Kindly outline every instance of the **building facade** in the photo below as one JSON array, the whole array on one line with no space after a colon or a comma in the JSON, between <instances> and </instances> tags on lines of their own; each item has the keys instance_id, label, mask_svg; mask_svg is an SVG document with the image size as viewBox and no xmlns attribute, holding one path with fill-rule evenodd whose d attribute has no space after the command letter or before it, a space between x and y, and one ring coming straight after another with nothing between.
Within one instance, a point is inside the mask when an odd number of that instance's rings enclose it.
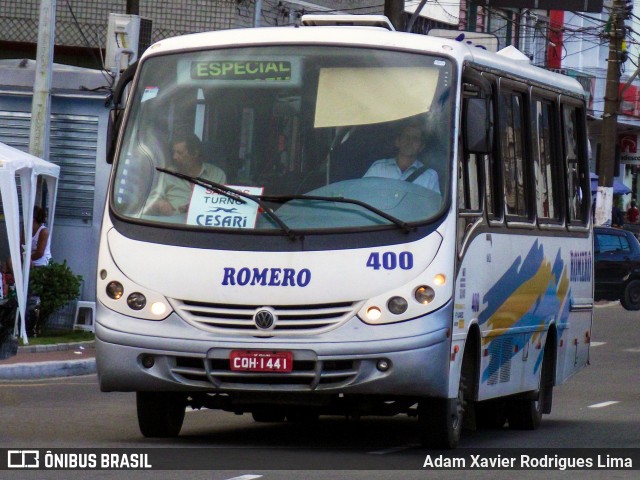
<instances>
[{"instance_id":1,"label":"building facade","mask_svg":"<svg viewBox=\"0 0 640 480\"><path fill-rule=\"evenodd\" d=\"M500 48L509 45L514 45L529 57L533 64L575 77L583 86L588 95L589 133L591 151L590 166L593 173L597 172L599 154L602 149L602 126L609 48L609 33L613 3L609 0L602 2L602 10L598 13L520 8L494 8L490 4L510 5L534 3L514 0L492 1L476 0L462 3L460 17L460 30L482 32L496 36ZM625 209L640 192L638 177L640 173L640 88L640 81L635 76L639 65L640 45L640 0L634 0L627 6L633 6L625 21L626 26L623 63L621 70L620 89L626 89L621 97L618 119L618 159L615 180L631 189L633 193L619 196L616 200L620 208Z\"/></svg>"}]
</instances>

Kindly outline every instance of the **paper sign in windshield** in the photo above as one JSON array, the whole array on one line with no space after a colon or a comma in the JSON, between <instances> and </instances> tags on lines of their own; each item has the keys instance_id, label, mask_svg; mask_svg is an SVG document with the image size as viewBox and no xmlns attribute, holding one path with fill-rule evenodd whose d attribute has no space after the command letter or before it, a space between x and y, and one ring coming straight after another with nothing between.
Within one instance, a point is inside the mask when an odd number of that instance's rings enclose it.
<instances>
[{"instance_id":1,"label":"paper sign in windshield","mask_svg":"<svg viewBox=\"0 0 640 480\"><path fill-rule=\"evenodd\" d=\"M187 217L187 224L215 228L254 228L257 220L258 204L248 199L244 199L245 203L195 184L193 191ZM231 188L252 195L258 196L263 194L263 187L229 186Z\"/></svg>"},{"instance_id":2,"label":"paper sign in windshield","mask_svg":"<svg viewBox=\"0 0 640 480\"><path fill-rule=\"evenodd\" d=\"M141 101L142 103L149 100L154 98L158 95L159 89L158 87L154 86L149 86L145 87Z\"/></svg>"}]
</instances>

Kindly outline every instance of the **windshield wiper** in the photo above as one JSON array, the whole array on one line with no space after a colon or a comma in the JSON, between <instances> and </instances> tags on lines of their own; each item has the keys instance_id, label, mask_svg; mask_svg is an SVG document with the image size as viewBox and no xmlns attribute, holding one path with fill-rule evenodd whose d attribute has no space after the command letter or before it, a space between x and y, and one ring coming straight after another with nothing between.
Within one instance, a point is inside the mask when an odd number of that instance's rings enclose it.
<instances>
[{"instance_id":1,"label":"windshield wiper","mask_svg":"<svg viewBox=\"0 0 640 480\"><path fill-rule=\"evenodd\" d=\"M271 201L279 203L283 203L290 200L310 200L331 202L352 204L360 206L373 213L389 221L408 233L416 228L394 216L387 213L365 202L354 199L342 197L335 197L317 196L301 194L291 194L293 195L269 196L260 196L264 200Z\"/></svg>"},{"instance_id":2,"label":"windshield wiper","mask_svg":"<svg viewBox=\"0 0 640 480\"><path fill-rule=\"evenodd\" d=\"M192 176L160 167L156 167L156 170L185 180L197 185L210 189L215 192L239 202L243 204L247 204L245 198L255 202L273 222L275 222L290 239L295 240L298 235L287 226L263 200L266 197L252 195L247 193L201 177Z\"/></svg>"},{"instance_id":3,"label":"windshield wiper","mask_svg":"<svg viewBox=\"0 0 640 480\"><path fill-rule=\"evenodd\" d=\"M359 200L342 197L315 196L302 194L282 195L278 196L270 195L265 195L255 196L247 193L201 177L196 177L160 167L155 167L158 171L172 175L203 187L208 188L218 193L241 203L246 203L245 198L254 202L260 206L268 217L282 229L291 239L295 239L298 234L289 228L269 206L265 204L265 201L270 201L278 203L283 203L290 200L308 200L352 204L360 206L369 211L387 220L408 233L416 229L407 223L365 202Z\"/></svg>"}]
</instances>

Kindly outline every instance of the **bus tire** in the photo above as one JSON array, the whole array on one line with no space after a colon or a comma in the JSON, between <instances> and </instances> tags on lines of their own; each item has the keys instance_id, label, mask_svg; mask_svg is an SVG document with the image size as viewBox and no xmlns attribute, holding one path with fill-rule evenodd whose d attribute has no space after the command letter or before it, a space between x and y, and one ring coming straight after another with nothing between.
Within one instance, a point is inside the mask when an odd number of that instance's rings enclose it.
<instances>
[{"instance_id":1,"label":"bus tire","mask_svg":"<svg viewBox=\"0 0 640 480\"><path fill-rule=\"evenodd\" d=\"M143 436L150 438L161 438L178 437L184 420L186 404L186 395L175 392L136 392L137 415L140 430Z\"/></svg>"},{"instance_id":2,"label":"bus tire","mask_svg":"<svg viewBox=\"0 0 640 480\"><path fill-rule=\"evenodd\" d=\"M422 445L427 448L440 449L453 449L457 447L460 437L463 425L464 417L464 413L466 402L464 398L465 386L464 377L461 376L457 397L452 399L432 398L426 398L420 401L418 405L418 419Z\"/></svg>"},{"instance_id":3,"label":"bus tire","mask_svg":"<svg viewBox=\"0 0 640 480\"><path fill-rule=\"evenodd\" d=\"M640 310L640 280L631 280L625 287L622 295L620 299L620 303L626 310L633 311Z\"/></svg>"},{"instance_id":4,"label":"bus tire","mask_svg":"<svg viewBox=\"0 0 640 480\"><path fill-rule=\"evenodd\" d=\"M545 413L545 405L551 405L553 384L553 355L551 349L551 342L546 342L539 386L535 399L514 399L509 401L507 405L507 415L509 428L519 430L534 430L538 428L541 422L543 413Z\"/></svg>"}]
</instances>

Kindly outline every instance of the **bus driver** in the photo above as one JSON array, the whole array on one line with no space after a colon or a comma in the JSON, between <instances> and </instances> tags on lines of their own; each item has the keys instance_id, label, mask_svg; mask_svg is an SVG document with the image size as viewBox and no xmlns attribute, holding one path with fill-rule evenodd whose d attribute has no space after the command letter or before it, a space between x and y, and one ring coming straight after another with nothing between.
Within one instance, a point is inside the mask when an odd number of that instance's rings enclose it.
<instances>
[{"instance_id":1,"label":"bus driver","mask_svg":"<svg viewBox=\"0 0 640 480\"><path fill-rule=\"evenodd\" d=\"M203 162L201 158L201 142L195 134L178 135L174 137L172 150L173 166L177 172L196 177L200 177L223 185L226 181L226 173L217 166ZM148 200L149 206L145 209L145 213L151 215L171 215L187 212L192 192L192 184L186 180L164 173L160 179L157 186L151 193Z\"/></svg>"},{"instance_id":2,"label":"bus driver","mask_svg":"<svg viewBox=\"0 0 640 480\"><path fill-rule=\"evenodd\" d=\"M398 150L398 155L394 158L382 159L374 162L364 176L367 177L379 177L409 181L426 188L434 191L439 194L440 192L438 175L435 170L427 167L417 158L424 148L426 143L422 129L418 126L414 124L409 124L400 130L399 134L395 140L395 145Z\"/></svg>"}]
</instances>

